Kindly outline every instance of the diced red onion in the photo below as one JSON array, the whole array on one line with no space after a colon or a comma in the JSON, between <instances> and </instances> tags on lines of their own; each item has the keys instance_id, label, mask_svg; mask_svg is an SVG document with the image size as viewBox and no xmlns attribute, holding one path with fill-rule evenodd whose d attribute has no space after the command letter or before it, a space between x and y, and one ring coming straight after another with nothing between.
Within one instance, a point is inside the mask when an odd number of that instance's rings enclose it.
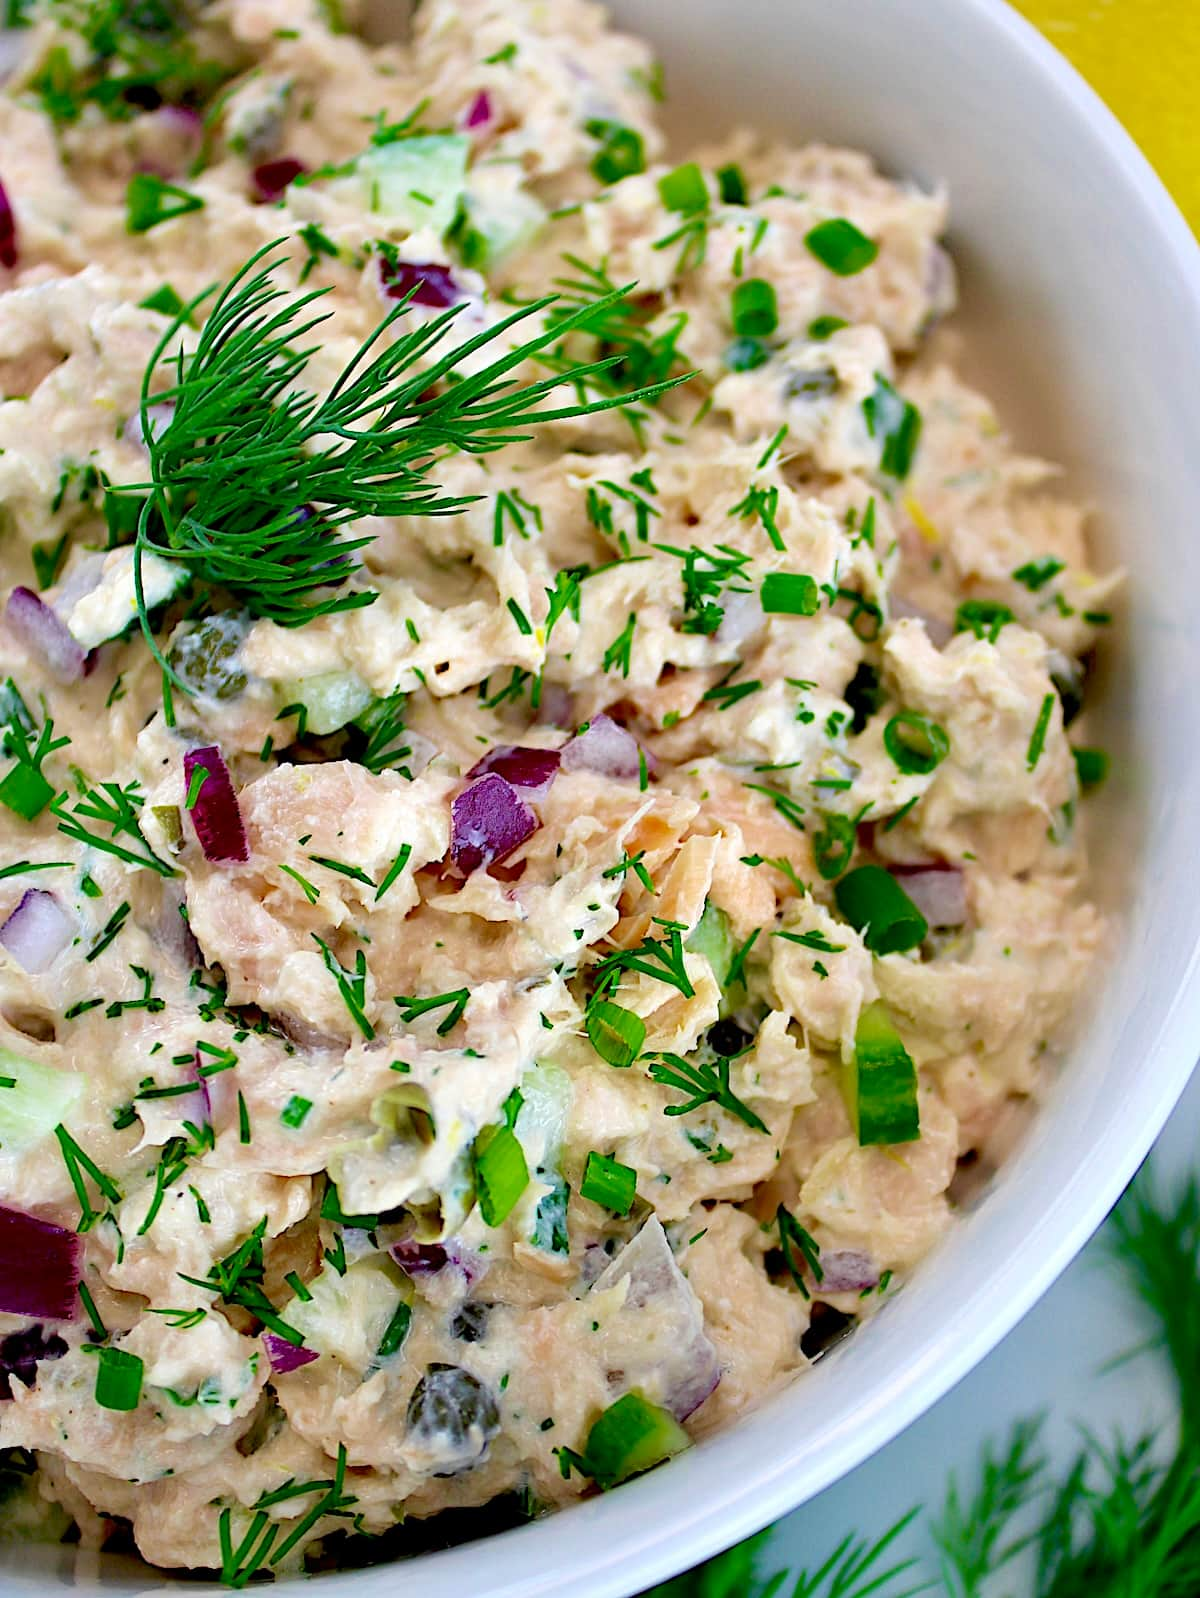
<instances>
[{"instance_id":1,"label":"diced red onion","mask_svg":"<svg viewBox=\"0 0 1200 1598\"><path fill-rule=\"evenodd\" d=\"M66 621L78 602L98 587L103 577L105 553L93 550L75 561L70 571L56 590L52 607Z\"/></svg>"},{"instance_id":2,"label":"diced red onion","mask_svg":"<svg viewBox=\"0 0 1200 1598\"><path fill-rule=\"evenodd\" d=\"M890 871L899 881L905 892L932 928L949 928L963 925L969 919L964 875L957 867L941 864L925 866L890 866Z\"/></svg>"},{"instance_id":3,"label":"diced red onion","mask_svg":"<svg viewBox=\"0 0 1200 1598\"><path fill-rule=\"evenodd\" d=\"M0 1401L10 1400L13 1396L11 1378L15 1378L26 1387L32 1387L36 1382L38 1365L43 1362L57 1360L68 1352L68 1343L54 1332L46 1336L43 1326L39 1323L10 1333L0 1339Z\"/></svg>"},{"instance_id":4,"label":"diced red onion","mask_svg":"<svg viewBox=\"0 0 1200 1598\"><path fill-rule=\"evenodd\" d=\"M603 1292L629 1279L623 1308L634 1311L653 1303L657 1333L647 1372L657 1378L665 1405L681 1422L698 1409L721 1381L721 1367L716 1348L705 1334L703 1310L697 1295L678 1266L660 1222L653 1215L597 1278L589 1292Z\"/></svg>"},{"instance_id":5,"label":"diced red onion","mask_svg":"<svg viewBox=\"0 0 1200 1598\"><path fill-rule=\"evenodd\" d=\"M73 1319L76 1313L81 1241L76 1234L28 1214L0 1206L0 1312L59 1320Z\"/></svg>"},{"instance_id":6,"label":"diced red onion","mask_svg":"<svg viewBox=\"0 0 1200 1598\"><path fill-rule=\"evenodd\" d=\"M269 1357L272 1369L275 1374L286 1374L311 1363L320 1357L317 1351L296 1345L272 1332L268 1331L263 1334L263 1342Z\"/></svg>"},{"instance_id":7,"label":"diced red onion","mask_svg":"<svg viewBox=\"0 0 1200 1598\"><path fill-rule=\"evenodd\" d=\"M293 157L282 157L258 164L252 171L253 198L258 203L274 203L280 200L291 183L309 170L305 163Z\"/></svg>"},{"instance_id":8,"label":"diced red onion","mask_svg":"<svg viewBox=\"0 0 1200 1598\"><path fill-rule=\"evenodd\" d=\"M908 619L918 620L923 622L930 641L936 649L943 649L953 635L953 628L949 623L918 606L907 601L897 594L893 593L888 598L888 612L891 620Z\"/></svg>"},{"instance_id":9,"label":"diced red onion","mask_svg":"<svg viewBox=\"0 0 1200 1598\"><path fill-rule=\"evenodd\" d=\"M184 898L174 881L164 879L159 910L155 926L156 940L178 965L189 971L204 965L203 954L184 914L185 904Z\"/></svg>"},{"instance_id":10,"label":"diced red onion","mask_svg":"<svg viewBox=\"0 0 1200 1598\"><path fill-rule=\"evenodd\" d=\"M10 270L14 270L18 262L17 228L15 214L4 185L0 181L0 265Z\"/></svg>"},{"instance_id":11,"label":"diced red onion","mask_svg":"<svg viewBox=\"0 0 1200 1598\"><path fill-rule=\"evenodd\" d=\"M412 290L413 303L436 308L444 308L454 305L467 298L465 291L459 286L450 267L439 263L417 263L381 257L379 263L380 287L385 298L403 300Z\"/></svg>"},{"instance_id":12,"label":"diced red onion","mask_svg":"<svg viewBox=\"0 0 1200 1598\"><path fill-rule=\"evenodd\" d=\"M833 1250L819 1254L823 1275L816 1287L817 1293L859 1292L876 1286L880 1277L879 1268L867 1254L854 1250Z\"/></svg>"},{"instance_id":13,"label":"diced red onion","mask_svg":"<svg viewBox=\"0 0 1200 1598\"><path fill-rule=\"evenodd\" d=\"M493 109L490 97L486 90L481 90L474 98L466 110L460 124L464 129L471 130L488 124L493 119Z\"/></svg>"},{"instance_id":14,"label":"diced red onion","mask_svg":"<svg viewBox=\"0 0 1200 1598\"><path fill-rule=\"evenodd\" d=\"M174 402L168 400L151 404L147 407L145 421L149 426L152 439L160 436L173 419L175 408ZM131 415L122 430L123 437L143 449L147 449L147 438L142 414L140 409Z\"/></svg>"},{"instance_id":15,"label":"diced red onion","mask_svg":"<svg viewBox=\"0 0 1200 1598\"><path fill-rule=\"evenodd\" d=\"M562 768L568 771L589 770L614 778L637 778L640 770L639 746L634 736L602 711L592 718L586 727L566 744L562 751Z\"/></svg>"},{"instance_id":16,"label":"diced red onion","mask_svg":"<svg viewBox=\"0 0 1200 1598\"><path fill-rule=\"evenodd\" d=\"M452 1237L440 1243L419 1243L415 1239L409 1238L392 1244L390 1251L396 1262L407 1275L415 1279L437 1275L448 1269L461 1274L467 1287L473 1286L485 1273L482 1258Z\"/></svg>"},{"instance_id":17,"label":"diced red onion","mask_svg":"<svg viewBox=\"0 0 1200 1598\"><path fill-rule=\"evenodd\" d=\"M69 631L64 621L30 589L20 585L11 591L4 615L10 629L31 652L37 655L59 682L70 683L79 680L88 670L86 653Z\"/></svg>"},{"instance_id":18,"label":"diced red onion","mask_svg":"<svg viewBox=\"0 0 1200 1598\"><path fill-rule=\"evenodd\" d=\"M187 1074L195 1080L197 1093L202 1107L202 1118L205 1123L212 1125L212 1107L207 1078L201 1074L201 1058L198 1052L192 1055L190 1063L187 1068ZM187 1114L193 1114L190 1105ZM181 1099L191 1095L180 1095Z\"/></svg>"},{"instance_id":19,"label":"diced red onion","mask_svg":"<svg viewBox=\"0 0 1200 1598\"><path fill-rule=\"evenodd\" d=\"M542 799L548 793L559 768L561 755L559 750L520 746L498 745L488 752L467 774L472 779L495 771L512 785L525 791L526 796L533 799Z\"/></svg>"},{"instance_id":20,"label":"diced red onion","mask_svg":"<svg viewBox=\"0 0 1200 1598\"><path fill-rule=\"evenodd\" d=\"M218 747L213 745L187 751L184 756L184 779L190 792L194 770L202 766L207 772L191 810L191 818L206 859L211 862L247 861L250 856L236 794L226 765Z\"/></svg>"},{"instance_id":21,"label":"diced red onion","mask_svg":"<svg viewBox=\"0 0 1200 1598\"><path fill-rule=\"evenodd\" d=\"M0 943L27 973L35 975L44 973L75 937L77 928L75 920L50 891L29 888L0 928Z\"/></svg>"},{"instance_id":22,"label":"diced red onion","mask_svg":"<svg viewBox=\"0 0 1200 1598\"><path fill-rule=\"evenodd\" d=\"M511 783L497 773L488 773L462 792L453 800L450 854L455 865L467 875L484 865L504 859L539 828L539 820Z\"/></svg>"}]
</instances>

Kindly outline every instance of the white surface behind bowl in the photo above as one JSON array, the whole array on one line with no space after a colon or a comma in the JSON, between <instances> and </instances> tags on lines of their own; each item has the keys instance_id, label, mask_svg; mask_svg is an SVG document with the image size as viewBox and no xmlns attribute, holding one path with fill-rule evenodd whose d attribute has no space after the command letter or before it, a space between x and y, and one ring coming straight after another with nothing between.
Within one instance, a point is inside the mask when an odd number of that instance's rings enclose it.
<instances>
[{"instance_id":1,"label":"white surface behind bowl","mask_svg":"<svg viewBox=\"0 0 1200 1598\"><path fill-rule=\"evenodd\" d=\"M798 139L817 137L867 148L891 171L949 183L972 353L969 366L997 394L1021 442L1064 460L1075 486L1104 508L1097 534L1101 557L1127 564L1131 578L1097 732L1114 752L1116 768L1093 832L1098 879L1125 911L1121 944L1068 1069L991 1193L880 1318L759 1413L645 1479L558 1517L414 1564L320 1578L322 1593L374 1598L402 1589L407 1598L621 1598L744 1536L818 1491L895 1434L979 1360L1053 1280L1098 1223L1153 1139L1184 1083L1200 1043L1200 881L1195 813L1200 738L1200 455L1193 411L1200 366L1200 258L1189 232L1131 143L1072 71L1013 12L990 0L616 0L617 19L652 36L665 60L677 117L710 138L740 119ZM14 1596L72 1584L77 1592L148 1593L172 1586L73 1554L0 1546L0 1593Z\"/></svg>"}]
</instances>

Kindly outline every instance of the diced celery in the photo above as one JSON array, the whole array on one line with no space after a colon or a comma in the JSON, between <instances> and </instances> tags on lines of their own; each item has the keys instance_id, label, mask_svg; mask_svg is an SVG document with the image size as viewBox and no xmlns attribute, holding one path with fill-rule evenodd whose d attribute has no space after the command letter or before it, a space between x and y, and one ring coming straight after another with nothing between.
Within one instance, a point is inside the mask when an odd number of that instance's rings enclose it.
<instances>
[{"instance_id":1,"label":"diced celery","mask_svg":"<svg viewBox=\"0 0 1200 1598\"><path fill-rule=\"evenodd\" d=\"M89 650L121 634L136 621L138 613L135 587L132 549L122 549L107 556L100 583L75 603L66 619L67 628L80 646ZM143 557L141 574L146 609L151 610L165 603L181 589L189 578L184 564L146 553Z\"/></svg>"},{"instance_id":2,"label":"diced celery","mask_svg":"<svg viewBox=\"0 0 1200 1598\"><path fill-rule=\"evenodd\" d=\"M406 137L381 145L372 145L355 160L350 173L331 182L331 192L358 200L368 210L412 233L428 228L443 235L456 218L464 190L470 140L463 134L433 134Z\"/></svg>"},{"instance_id":3,"label":"diced celery","mask_svg":"<svg viewBox=\"0 0 1200 1598\"><path fill-rule=\"evenodd\" d=\"M304 726L307 732L319 736L324 736L342 728L359 716L373 702L374 696L364 681L354 672L331 671L305 678L286 681L277 684L282 706L303 705L305 710Z\"/></svg>"},{"instance_id":4,"label":"diced celery","mask_svg":"<svg viewBox=\"0 0 1200 1598\"><path fill-rule=\"evenodd\" d=\"M587 1471L601 1488L607 1490L632 1476L645 1471L688 1448L692 1439L670 1412L644 1398L638 1391L631 1391L607 1408L590 1429L584 1453Z\"/></svg>"},{"instance_id":5,"label":"diced celery","mask_svg":"<svg viewBox=\"0 0 1200 1598\"><path fill-rule=\"evenodd\" d=\"M529 243L545 223L547 213L541 203L518 185L519 172L511 183L483 182L484 173L477 173L463 197L462 212L452 235L464 266L483 272L495 267L503 258Z\"/></svg>"},{"instance_id":6,"label":"diced celery","mask_svg":"<svg viewBox=\"0 0 1200 1598\"><path fill-rule=\"evenodd\" d=\"M19 1152L36 1144L66 1118L83 1093L83 1077L77 1074L50 1068L0 1048L0 1150L8 1153Z\"/></svg>"}]
</instances>

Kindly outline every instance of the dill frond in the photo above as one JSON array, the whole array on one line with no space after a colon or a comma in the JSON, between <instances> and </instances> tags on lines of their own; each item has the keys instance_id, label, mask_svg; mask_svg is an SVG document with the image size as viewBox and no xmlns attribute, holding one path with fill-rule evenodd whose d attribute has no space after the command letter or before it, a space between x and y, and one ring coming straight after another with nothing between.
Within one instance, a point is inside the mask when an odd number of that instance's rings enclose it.
<instances>
[{"instance_id":1,"label":"dill frond","mask_svg":"<svg viewBox=\"0 0 1200 1598\"><path fill-rule=\"evenodd\" d=\"M327 288L291 294L272 278L282 258L274 243L257 252L219 292L193 352L165 353L213 290L186 305L158 343L142 379L141 418L152 469L135 543L135 576L141 629L164 670L182 688L154 640L143 592L142 565L148 552L186 565L192 578L235 595L252 614L288 626L372 603L374 592L346 588L369 536L342 538L339 529L360 517L448 515L460 511L472 499L443 494L432 474L451 452L483 454L526 439L534 426L650 399L674 384L670 379L633 393L611 393L548 409L544 401L564 383L580 388L614 363L602 359L519 386L515 371L597 311L597 304L568 312L548 328L468 376L458 370L465 360L555 304L554 295L534 301L460 344L447 346L447 335L462 305L398 332L411 300L403 299L366 340L323 399L299 386L317 345L305 343L331 314L315 309ZM175 380L162 392L153 387L164 364ZM618 290L600 308L622 299Z\"/></svg>"}]
</instances>

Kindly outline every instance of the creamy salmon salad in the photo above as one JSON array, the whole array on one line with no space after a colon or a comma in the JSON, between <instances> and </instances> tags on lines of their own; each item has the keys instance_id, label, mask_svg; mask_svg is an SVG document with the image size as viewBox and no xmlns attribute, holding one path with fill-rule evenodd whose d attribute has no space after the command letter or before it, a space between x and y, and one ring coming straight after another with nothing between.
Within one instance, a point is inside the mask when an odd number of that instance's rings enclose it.
<instances>
[{"instance_id":1,"label":"creamy salmon salad","mask_svg":"<svg viewBox=\"0 0 1200 1598\"><path fill-rule=\"evenodd\" d=\"M734 1421L890 1301L1006 1150L1048 1075L1106 932L1087 896L1081 798L1106 769L1080 722L1088 667L1120 580L1089 563L1086 518L955 371L946 199L841 148L777 145L745 131L693 151L666 150L655 57L586 0L420 0L404 28L343 0L17 0L8 9L0 131L0 1538L71 1540L229 1582L392 1557L608 1492Z\"/></svg>"}]
</instances>

